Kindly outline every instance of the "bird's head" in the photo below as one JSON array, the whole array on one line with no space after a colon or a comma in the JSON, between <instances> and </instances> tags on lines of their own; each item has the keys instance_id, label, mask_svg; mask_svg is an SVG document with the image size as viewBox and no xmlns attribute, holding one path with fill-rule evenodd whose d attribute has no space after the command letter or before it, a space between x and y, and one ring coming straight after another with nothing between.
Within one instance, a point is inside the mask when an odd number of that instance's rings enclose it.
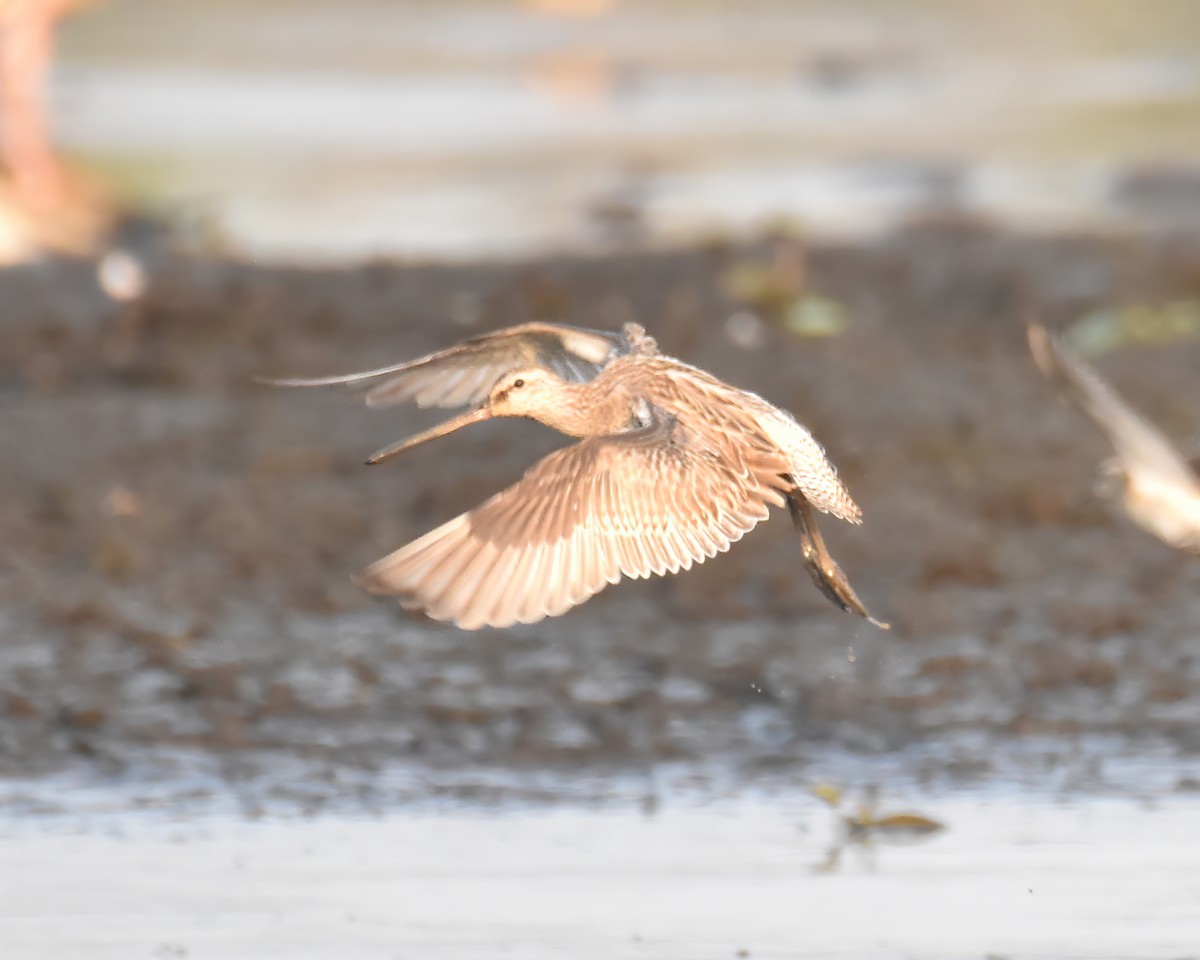
<instances>
[{"instance_id":1,"label":"bird's head","mask_svg":"<svg viewBox=\"0 0 1200 960\"><path fill-rule=\"evenodd\" d=\"M563 380L541 367L530 367L510 372L501 377L493 387L486 404L492 417L526 417L548 410L563 402Z\"/></svg>"},{"instance_id":2,"label":"bird's head","mask_svg":"<svg viewBox=\"0 0 1200 960\"><path fill-rule=\"evenodd\" d=\"M367 464L375 464L435 439L446 436L468 425L499 417L529 417L553 423L555 409L564 403L563 392L564 382L552 373L540 367L530 367L506 373L493 386L487 400L478 406L436 426L376 452L367 460Z\"/></svg>"}]
</instances>

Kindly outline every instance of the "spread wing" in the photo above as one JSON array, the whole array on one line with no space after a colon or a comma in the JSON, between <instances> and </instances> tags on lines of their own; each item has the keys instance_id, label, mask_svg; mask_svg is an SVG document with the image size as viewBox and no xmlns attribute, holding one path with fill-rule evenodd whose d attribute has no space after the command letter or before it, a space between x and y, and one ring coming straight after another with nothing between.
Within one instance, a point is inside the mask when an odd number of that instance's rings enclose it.
<instances>
[{"instance_id":1,"label":"spread wing","mask_svg":"<svg viewBox=\"0 0 1200 960\"><path fill-rule=\"evenodd\" d=\"M457 407L482 403L498 379L511 371L536 366L545 367L567 382L585 382L592 378L612 360L635 350L653 349L653 343L636 324L628 324L622 333L595 331L570 326L535 322L515 326L460 342L456 345L414 360L363 372L311 379L271 379L264 382L279 386L312 386L347 385L362 392L367 406L385 407L411 401L422 407Z\"/></svg>"},{"instance_id":2,"label":"spread wing","mask_svg":"<svg viewBox=\"0 0 1200 960\"><path fill-rule=\"evenodd\" d=\"M563 613L623 577L640 578L677 572L723 551L768 516L768 504L784 504L775 488L782 466L779 462L733 463L679 440L674 422L655 415L650 426L624 434L586 439L543 458L516 485L368 567L361 579L372 592L396 595L403 606L468 629L533 622Z\"/></svg>"},{"instance_id":3,"label":"spread wing","mask_svg":"<svg viewBox=\"0 0 1200 960\"><path fill-rule=\"evenodd\" d=\"M1132 483L1147 482L1155 486L1195 486L1196 476L1182 456L1159 430L1130 408L1115 391L1104 382L1096 372L1039 325L1033 324L1028 328L1028 337L1034 358L1043 373L1062 388L1067 399L1091 418L1105 434L1115 449L1123 469Z\"/></svg>"}]
</instances>

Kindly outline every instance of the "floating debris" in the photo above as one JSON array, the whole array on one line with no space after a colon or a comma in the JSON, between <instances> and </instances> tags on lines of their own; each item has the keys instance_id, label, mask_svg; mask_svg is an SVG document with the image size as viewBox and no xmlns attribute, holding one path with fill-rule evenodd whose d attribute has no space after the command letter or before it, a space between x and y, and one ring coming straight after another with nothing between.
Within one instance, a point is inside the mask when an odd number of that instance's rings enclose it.
<instances>
[{"instance_id":1,"label":"floating debris","mask_svg":"<svg viewBox=\"0 0 1200 960\"><path fill-rule=\"evenodd\" d=\"M841 813L844 798L842 789L833 784L820 783L811 788L811 793L840 815L837 834L824 859L816 868L818 872L835 872L840 865L842 856L846 849L853 847L865 852L873 851L876 840L892 844L925 840L944 831L946 824L917 812L905 811L877 814L877 808L880 789L876 784L867 786L856 811L852 814Z\"/></svg>"}]
</instances>

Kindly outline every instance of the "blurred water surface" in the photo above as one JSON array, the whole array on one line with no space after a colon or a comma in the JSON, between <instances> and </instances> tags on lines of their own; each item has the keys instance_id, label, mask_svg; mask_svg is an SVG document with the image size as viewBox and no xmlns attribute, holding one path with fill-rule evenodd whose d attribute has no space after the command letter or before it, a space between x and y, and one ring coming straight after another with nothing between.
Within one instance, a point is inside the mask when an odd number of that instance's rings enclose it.
<instances>
[{"instance_id":1,"label":"blurred water surface","mask_svg":"<svg viewBox=\"0 0 1200 960\"><path fill-rule=\"evenodd\" d=\"M580 249L746 228L784 217L819 232L862 234L914 214L981 214L1026 226L1112 228L1188 219L1200 206L1193 168L1200 157L1200 7L1183 0L1003 4L770 2L581 4L602 11L592 16L549 15L547 3L425 3L384 0L161 4L145 0L110 0L67 22L56 84L57 126L63 146L104 169L133 202L203 216L236 246L261 257L329 260L383 254L509 254L570 246Z\"/></svg>"},{"instance_id":2,"label":"blurred water surface","mask_svg":"<svg viewBox=\"0 0 1200 960\"><path fill-rule=\"evenodd\" d=\"M91 827L0 819L6 862L23 864L20 884L7 884L0 906L0 935L11 955L29 959L85 956L98 960L144 956L377 958L577 957L582 958L881 957L1190 957L1200 939L1199 886L1191 849L1178 841L1191 833L1200 808L1194 798L1180 797L1148 805L1124 797L1061 801L985 791L947 795L930 806L951 828L934 842L852 851L835 873L819 870L832 834L826 817L802 797L752 796L700 806L684 803L647 815L633 808L480 811L472 808L351 817L246 821L231 818L112 817Z\"/></svg>"},{"instance_id":3,"label":"blurred water surface","mask_svg":"<svg viewBox=\"0 0 1200 960\"><path fill-rule=\"evenodd\" d=\"M225 780L209 758L181 755L179 776L99 778L76 769L47 780L7 781L0 793L0 844L8 870L0 873L0 942L22 959L147 956L376 958L417 956L450 960L500 956L606 958L857 957L1187 957L1200 941L1199 886L1191 837L1200 806L1198 761L1147 739L1136 746L1105 738L1017 742L993 751L1000 770L984 782L915 772L950 745L922 744L903 752L868 756L814 746L806 767L754 777L669 763L647 771L571 776L394 767L362 774L375 799L366 802L350 778L321 784L284 762L255 780ZM880 812L912 810L944 826L931 835L879 831L852 843L839 818L813 795L818 783L877 784ZM297 804L284 785L334 789L331 806Z\"/></svg>"}]
</instances>

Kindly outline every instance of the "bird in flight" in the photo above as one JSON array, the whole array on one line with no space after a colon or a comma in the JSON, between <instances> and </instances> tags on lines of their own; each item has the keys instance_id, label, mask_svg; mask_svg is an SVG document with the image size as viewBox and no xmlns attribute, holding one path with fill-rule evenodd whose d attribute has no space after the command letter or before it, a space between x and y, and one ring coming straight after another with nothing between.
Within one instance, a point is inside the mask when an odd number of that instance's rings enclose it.
<instances>
[{"instance_id":1,"label":"bird in flight","mask_svg":"<svg viewBox=\"0 0 1200 960\"><path fill-rule=\"evenodd\" d=\"M1041 325L1031 323L1027 332L1032 355L1042 372L1059 387L1066 400L1093 420L1114 447L1116 455L1102 466L1102 477L1116 481L1114 493L1122 498L1125 511L1134 522L1173 547L1200 554L1200 475L1194 462L1189 462L1155 426L1132 409L1095 371ZM1100 486L1106 491L1115 486L1110 482Z\"/></svg>"},{"instance_id":2,"label":"bird in flight","mask_svg":"<svg viewBox=\"0 0 1200 960\"><path fill-rule=\"evenodd\" d=\"M359 580L371 592L398 597L401 606L468 629L530 623L561 614L619 580L680 572L722 552L768 516L768 506L788 506L800 540L803 562L814 583L833 604L878 626L827 549L815 519L818 510L857 525L862 515L818 443L801 423L761 398L659 352L655 341L636 323L616 333L545 323L528 323L477 337L410 362L342 376L266 381L281 386L348 385L362 392L368 406L385 407L405 402L467 410L440 425L378 451L366 461L372 465L474 423L502 416L534 419L579 441L542 458L514 485L369 566Z\"/></svg>"}]
</instances>

